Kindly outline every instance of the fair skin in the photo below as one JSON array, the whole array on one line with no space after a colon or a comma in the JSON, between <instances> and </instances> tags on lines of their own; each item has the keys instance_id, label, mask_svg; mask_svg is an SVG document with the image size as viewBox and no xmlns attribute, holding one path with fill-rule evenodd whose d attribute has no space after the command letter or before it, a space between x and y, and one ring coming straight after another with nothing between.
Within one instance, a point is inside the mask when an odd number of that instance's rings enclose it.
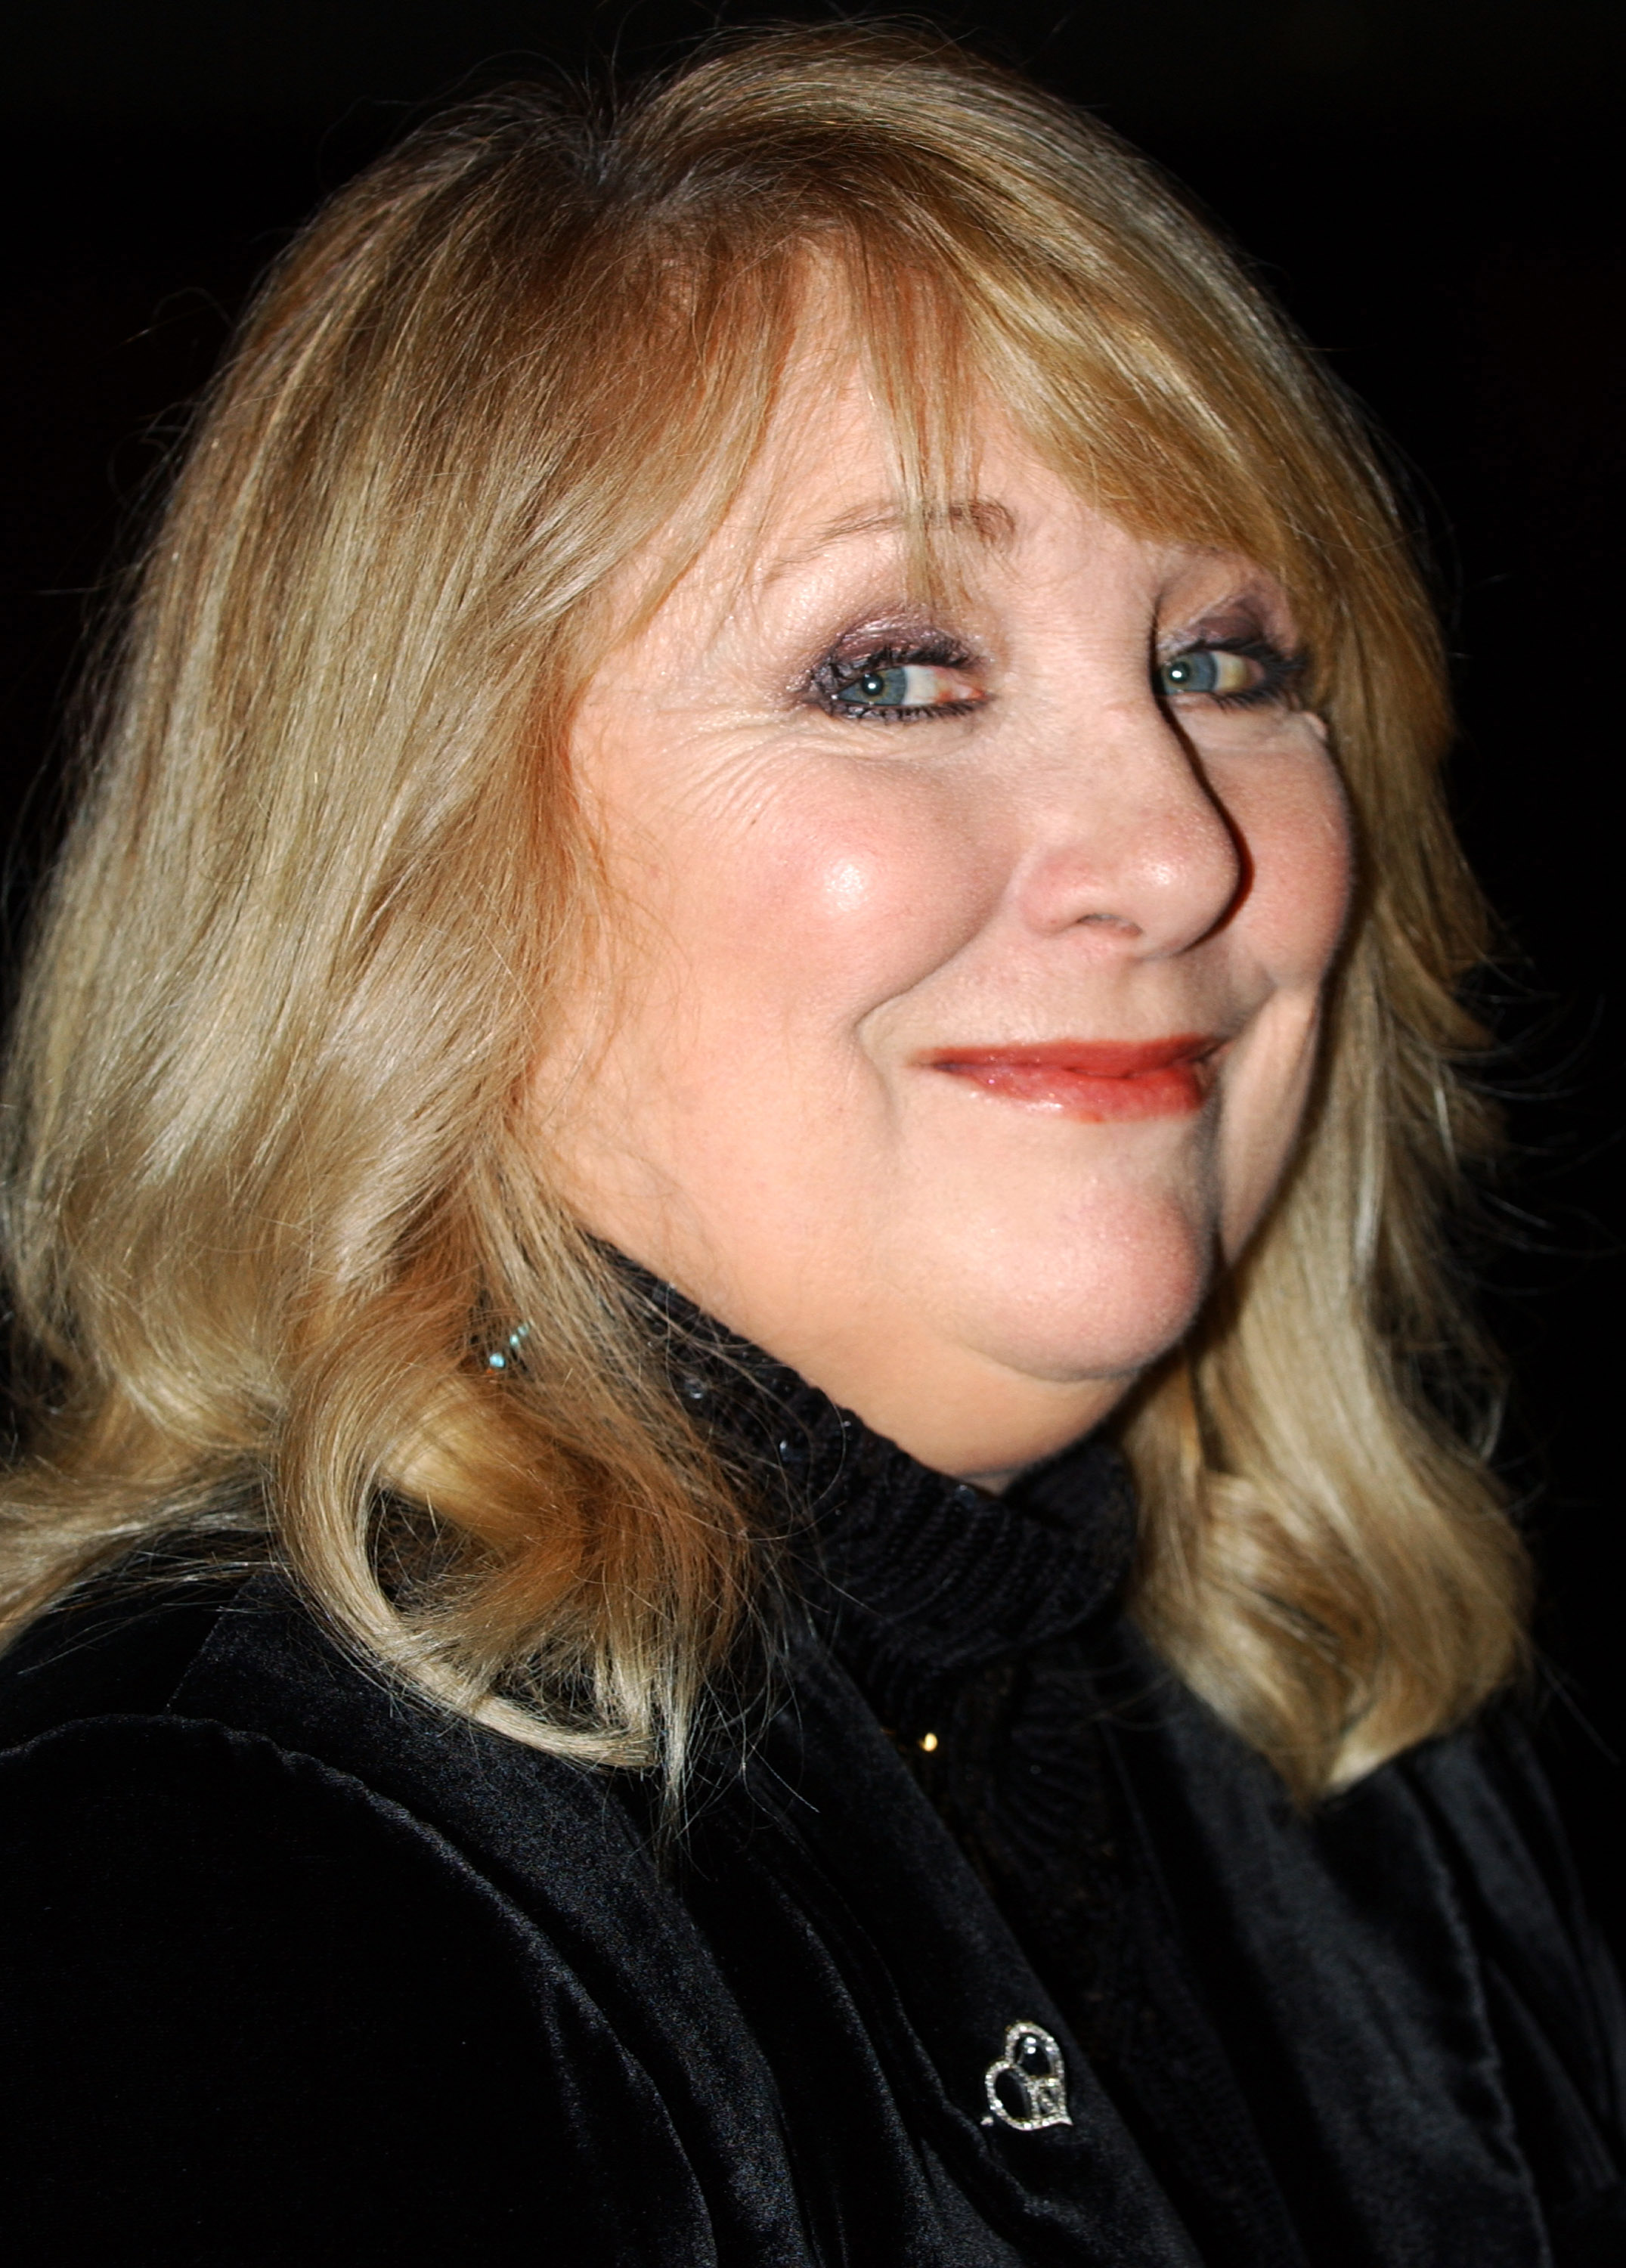
<instances>
[{"instance_id":1,"label":"fair skin","mask_svg":"<svg viewBox=\"0 0 1626 2268\"><path fill-rule=\"evenodd\" d=\"M596 990L538 1076L551 1165L585 1224L928 1463L991 1487L1087 1432L1189 1327L1215 1275L1260 1223L1291 1153L1313 1071L1323 991L1348 907L1348 814L1321 723L1292 701L1294 629L1278 590L1247 561L1134 534L1090 508L990 416L972 491L953 517L960 594L927 615L911 600L880 429L855 370L806 360L740 504L693 571L598 672L581 709L572 755L621 913L619 981Z\"/></svg>"}]
</instances>

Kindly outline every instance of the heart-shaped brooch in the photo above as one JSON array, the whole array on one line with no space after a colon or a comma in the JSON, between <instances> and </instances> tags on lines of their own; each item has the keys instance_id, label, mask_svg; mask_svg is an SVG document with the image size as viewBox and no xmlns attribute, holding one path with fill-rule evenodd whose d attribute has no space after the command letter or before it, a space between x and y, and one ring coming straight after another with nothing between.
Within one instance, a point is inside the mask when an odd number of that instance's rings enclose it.
<instances>
[{"instance_id":1,"label":"heart-shaped brooch","mask_svg":"<svg viewBox=\"0 0 1626 2268\"><path fill-rule=\"evenodd\" d=\"M1029 2021L1012 2023L1005 2032L1003 2055L989 2066L983 2078L990 2113L981 2122L987 2126L997 2121L1021 2132L1071 2123L1067 2106L1064 2062L1058 2043L1047 2029Z\"/></svg>"}]
</instances>

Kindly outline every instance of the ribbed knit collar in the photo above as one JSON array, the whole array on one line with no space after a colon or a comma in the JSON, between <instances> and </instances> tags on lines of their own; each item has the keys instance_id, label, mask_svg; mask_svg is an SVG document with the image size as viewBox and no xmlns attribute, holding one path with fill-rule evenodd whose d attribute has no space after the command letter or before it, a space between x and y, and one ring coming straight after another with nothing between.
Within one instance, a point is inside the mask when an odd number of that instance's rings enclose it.
<instances>
[{"instance_id":1,"label":"ribbed knit collar","mask_svg":"<svg viewBox=\"0 0 1626 2268\"><path fill-rule=\"evenodd\" d=\"M1133 1552L1136 1510L1124 1461L1110 1445L1093 1437L1032 1470L999 1498L923 1465L785 1366L710 1320L671 1288L636 1270L675 1389L773 1511L783 1510L800 1600L884 1721L904 1732L929 1724L945 1693L969 1672L1074 1632L1110 1609L1122 1594Z\"/></svg>"}]
</instances>

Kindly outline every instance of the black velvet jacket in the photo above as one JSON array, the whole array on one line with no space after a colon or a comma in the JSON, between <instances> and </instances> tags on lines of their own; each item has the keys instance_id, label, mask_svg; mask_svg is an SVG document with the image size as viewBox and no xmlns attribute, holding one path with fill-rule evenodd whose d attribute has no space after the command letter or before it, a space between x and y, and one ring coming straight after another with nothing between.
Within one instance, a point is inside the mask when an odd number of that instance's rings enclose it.
<instances>
[{"instance_id":1,"label":"black velvet jacket","mask_svg":"<svg viewBox=\"0 0 1626 2268\"><path fill-rule=\"evenodd\" d=\"M1580 1907L1542 1782L1510 1711L1409 1755L1306 1820L1265 1766L1151 1660L1118 1613L1133 1513L1112 1453L1087 1446L996 1501L924 1469L750 1351L714 1341L679 1381L799 1512L776 1708L747 1756L720 1738L675 1856L652 1855L649 1789L439 1717L348 1660L278 1576L135 1601L114 1593L48 1616L0 1667L0 2021L5 2031L4 2254L22 2264L600 2262L635 2268L1569 2268L1626 2261L1626 2033L1615 1981Z\"/></svg>"}]
</instances>

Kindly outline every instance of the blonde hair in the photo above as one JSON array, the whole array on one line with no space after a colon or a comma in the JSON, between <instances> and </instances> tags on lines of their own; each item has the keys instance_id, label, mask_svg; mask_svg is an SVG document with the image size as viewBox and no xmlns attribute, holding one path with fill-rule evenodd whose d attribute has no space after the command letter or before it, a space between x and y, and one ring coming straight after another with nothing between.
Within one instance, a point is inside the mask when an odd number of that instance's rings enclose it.
<instances>
[{"instance_id":1,"label":"blonde hair","mask_svg":"<svg viewBox=\"0 0 1626 2268\"><path fill-rule=\"evenodd\" d=\"M659 560L652 605L717 526L762 442L798 335L809 259L836 263L923 526L957 447L959 405L991 395L1046 459L1130 526L1245 553L1283 580L1304 628L1363 847L1360 900L1335 983L1321 1091L1295 1168L1266 1225L1179 1355L1143 1384L1120 1430L1144 1495L1134 1612L1169 1663L1309 1796L1459 1719L1508 1675L1519 1650L1525 1565L1480 1454L1434 1410L1424 1373L1473 1366L1438 1220L1484 1129L1452 1066L1478 1042L1455 989L1484 946L1482 909L1443 817L1436 772L1448 729L1437 637L1390 497L1358 424L1225 252L1110 134L1008 76L913 33L836 27L758 34L711 49L602 118L533 86L494 95L417 134L331 202L272 273L207 404L146 561L96 737L94 775L48 900L18 1019L6 1118L8 1263L24 1346L48 1373L48 1410L8 1484L4 1589L14 1626L109 1558L182 1537L283 1563L349 1643L421 1691L544 1749L676 1771L697 1705L760 1587L763 1545L747 1500L681 1417L627 1285L545 1185L522 1096L555 1012L591 961L602 895L565 762L572 706L614 635L629 564ZM524 1317L526 1359L498 1376L481 1351Z\"/></svg>"}]
</instances>

